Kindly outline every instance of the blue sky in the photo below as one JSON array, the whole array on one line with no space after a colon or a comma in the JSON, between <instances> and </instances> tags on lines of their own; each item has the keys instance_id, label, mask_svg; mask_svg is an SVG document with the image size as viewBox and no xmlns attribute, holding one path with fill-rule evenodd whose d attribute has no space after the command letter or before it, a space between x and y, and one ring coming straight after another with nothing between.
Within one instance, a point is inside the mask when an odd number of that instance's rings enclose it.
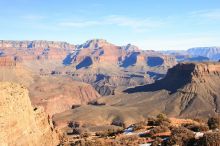
<instances>
[{"instance_id":1,"label":"blue sky","mask_svg":"<svg viewBox=\"0 0 220 146\"><path fill-rule=\"evenodd\" d=\"M5 40L45 40L66 41L75 44L79 44L94 38L101 38L118 45L124 45L130 43L138 46L143 49L165 50L170 49L187 49L192 47L205 46L220 46L220 0L0 0L0 39Z\"/></svg>"}]
</instances>

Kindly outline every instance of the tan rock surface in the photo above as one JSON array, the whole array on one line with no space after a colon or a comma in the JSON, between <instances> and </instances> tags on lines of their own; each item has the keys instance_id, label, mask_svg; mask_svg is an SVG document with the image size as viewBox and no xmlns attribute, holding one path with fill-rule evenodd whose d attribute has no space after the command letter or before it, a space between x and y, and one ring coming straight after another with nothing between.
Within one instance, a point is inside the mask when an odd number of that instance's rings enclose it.
<instances>
[{"instance_id":1,"label":"tan rock surface","mask_svg":"<svg viewBox=\"0 0 220 146\"><path fill-rule=\"evenodd\" d=\"M33 109L30 102L27 89L17 84L6 82L1 82L0 85L0 141L0 145L5 146L54 146L58 144L58 138L55 132L48 116L44 112L42 108L37 108Z\"/></svg>"}]
</instances>

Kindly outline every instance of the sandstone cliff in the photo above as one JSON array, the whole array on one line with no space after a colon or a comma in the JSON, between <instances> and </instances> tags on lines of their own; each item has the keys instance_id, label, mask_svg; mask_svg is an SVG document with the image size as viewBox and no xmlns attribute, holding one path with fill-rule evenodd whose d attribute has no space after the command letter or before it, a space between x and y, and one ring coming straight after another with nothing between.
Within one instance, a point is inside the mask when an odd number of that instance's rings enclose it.
<instances>
[{"instance_id":1,"label":"sandstone cliff","mask_svg":"<svg viewBox=\"0 0 220 146\"><path fill-rule=\"evenodd\" d=\"M0 85L0 129L0 145L5 146L37 146L35 145L44 146L54 146L58 144L58 138L54 130L49 117L45 114L42 108L33 108L29 99L28 95L28 91L24 87L17 84L6 82L1 82Z\"/></svg>"}]
</instances>

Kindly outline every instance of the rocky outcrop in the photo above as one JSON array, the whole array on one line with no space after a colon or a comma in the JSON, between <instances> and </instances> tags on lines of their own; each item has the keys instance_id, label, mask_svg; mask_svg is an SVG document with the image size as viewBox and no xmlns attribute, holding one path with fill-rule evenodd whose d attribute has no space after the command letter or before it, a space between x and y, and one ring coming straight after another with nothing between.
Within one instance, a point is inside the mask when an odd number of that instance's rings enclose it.
<instances>
[{"instance_id":1,"label":"rocky outcrop","mask_svg":"<svg viewBox=\"0 0 220 146\"><path fill-rule=\"evenodd\" d=\"M0 143L1 145L16 146L26 145L33 146L37 145L46 146L54 146L58 144L58 138L55 132L50 118L44 112L42 108L33 108L29 99L27 89L24 87L17 84L6 82L2 82L0 85L0 94L1 98L0 103Z\"/></svg>"}]
</instances>

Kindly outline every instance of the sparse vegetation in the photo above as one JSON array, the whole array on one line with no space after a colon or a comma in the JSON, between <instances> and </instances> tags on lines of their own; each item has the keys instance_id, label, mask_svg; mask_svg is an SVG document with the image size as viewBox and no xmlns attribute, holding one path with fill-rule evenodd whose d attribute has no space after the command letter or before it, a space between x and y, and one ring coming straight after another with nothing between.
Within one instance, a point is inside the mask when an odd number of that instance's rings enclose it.
<instances>
[{"instance_id":1,"label":"sparse vegetation","mask_svg":"<svg viewBox=\"0 0 220 146\"><path fill-rule=\"evenodd\" d=\"M215 117L211 117L209 118L207 123L210 129L213 130L214 130L220 127L220 117L218 116L213 116Z\"/></svg>"},{"instance_id":2,"label":"sparse vegetation","mask_svg":"<svg viewBox=\"0 0 220 146\"><path fill-rule=\"evenodd\" d=\"M107 105L104 103L99 103L99 102L95 100L96 101L92 101L88 102L88 105L101 106Z\"/></svg>"},{"instance_id":3,"label":"sparse vegetation","mask_svg":"<svg viewBox=\"0 0 220 146\"><path fill-rule=\"evenodd\" d=\"M167 116L164 114L159 114L155 117L157 118L149 118L148 121L148 125L151 126L157 126L164 125L169 126L170 125L170 121L168 117L167 119Z\"/></svg>"},{"instance_id":4,"label":"sparse vegetation","mask_svg":"<svg viewBox=\"0 0 220 146\"><path fill-rule=\"evenodd\" d=\"M203 137L199 139L198 145L201 146L219 146L220 144L220 133L219 132L216 132L212 133L208 133L204 134L204 136Z\"/></svg>"},{"instance_id":5,"label":"sparse vegetation","mask_svg":"<svg viewBox=\"0 0 220 146\"><path fill-rule=\"evenodd\" d=\"M170 130L167 126L160 125L162 126L153 127L155 128L151 129L149 134L152 136L153 136L158 133L167 132L171 131Z\"/></svg>"},{"instance_id":6,"label":"sparse vegetation","mask_svg":"<svg viewBox=\"0 0 220 146\"><path fill-rule=\"evenodd\" d=\"M161 138L157 137L154 141L151 146L159 146L163 141Z\"/></svg>"},{"instance_id":7,"label":"sparse vegetation","mask_svg":"<svg viewBox=\"0 0 220 146\"><path fill-rule=\"evenodd\" d=\"M139 129L144 129L144 126L146 126L146 122L142 122L144 121L137 123L132 126L134 131L141 130Z\"/></svg>"},{"instance_id":8,"label":"sparse vegetation","mask_svg":"<svg viewBox=\"0 0 220 146\"><path fill-rule=\"evenodd\" d=\"M73 128L77 128L81 125L77 122L70 121L69 123L68 121L68 127Z\"/></svg>"},{"instance_id":9,"label":"sparse vegetation","mask_svg":"<svg viewBox=\"0 0 220 146\"><path fill-rule=\"evenodd\" d=\"M122 146L126 145L130 146L137 145L145 143L151 143L152 146L159 146L157 145L166 146L172 146L176 145L181 146L220 146L220 133L216 132L216 127L214 133L213 131L206 132L209 130L208 123L212 125L214 123L215 127L217 125L216 122L217 120L214 118L210 118L209 121L206 125L206 123L187 120L183 119L182 121L183 125L177 125L170 121L166 116L162 115L158 115L157 117L152 120L152 118L148 120L148 122L141 122L128 126L133 128L133 135L128 135L124 133L124 128L115 126L105 126L97 127L93 126L89 131L85 128L73 128L72 134L78 134L81 142L78 141L78 145L89 146L103 146L101 145L110 146ZM124 124L122 119L119 117L115 117L113 120L114 124L120 125L120 126ZM95 130L95 138L91 139L91 130ZM154 124L159 126L148 126L150 120ZM75 122L71 122L70 127L75 127ZM137 135L141 130L143 133ZM197 131L199 135L195 136ZM73 145L77 145L76 143Z\"/></svg>"},{"instance_id":10,"label":"sparse vegetation","mask_svg":"<svg viewBox=\"0 0 220 146\"><path fill-rule=\"evenodd\" d=\"M183 124L182 126L190 130L195 132L199 132L208 131L209 129L209 127L207 125L203 124L197 124L189 123L191 124L187 123L189 124Z\"/></svg>"},{"instance_id":11,"label":"sparse vegetation","mask_svg":"<svg viewBox=\"0 0 220 146\"><path fill-rule=\"evenodd\" d=\"M157 115L157 119L159 123L167 122L170 123L170 120L169 119L165 114L161 113Z\"/></svg>"},{"instance_id":12,"label":"sparse vegetation","mask_svg":"<svg viewBox=\"0 0 220 146\"><path fill-rule=\"evenodd\" d=\"M169 146L175 145L184 146L192 146L195 141L194 137L194 133L188 129L183 127L173 127L171 130L171 134L170 139L165 143Z\"/></svg>"},{"instance_id":13,"label":"sparse vegetation","mask_svg":"<svg viewBox=\"0 0 220 146\"><path fill-rule=\"evenodd\" d=\"M122 119L119 117L115 117L112 121L111 125L119 126L125 128L125 124L123 120L124 119Z\"/></svg>"},{"instance_id":14,"label":"sparse vegetation","mask_svg":"<svg viewBox=\"0 0 220 146\"><path fill-rule=\"evenodd\" d=\"M123 133L123 128L119 128L117 129L109 129L105 131L96 132L96 136L105 137L118 135L117 134Z\"/></svg>"}]
</instances>

